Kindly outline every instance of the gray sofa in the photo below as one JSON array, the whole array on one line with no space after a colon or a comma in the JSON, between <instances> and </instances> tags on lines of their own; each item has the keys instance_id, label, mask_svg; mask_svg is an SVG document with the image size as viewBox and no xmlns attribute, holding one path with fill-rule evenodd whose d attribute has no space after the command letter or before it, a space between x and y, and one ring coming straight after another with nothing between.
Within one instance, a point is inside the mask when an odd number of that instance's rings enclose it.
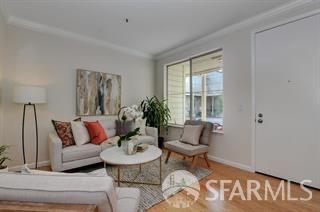
<instances>
[{"instance_id":1,"label":"gray sofa","mask_svg":"<svg viewBox=\"0 0 320 212\"><path fill-rule=\"evenodd\" d=\"M74 145L63 148L62 143L60 139L55 132L50 132L48 138L50 159L52 171L62 171L101 162L100 153L107 148L110 148L112 145L108 140L100 145L95 145L90 143L79 146ZM158 146L158 132L156 128L146 127L146 135L142 135L138 137L139 143L144 143L152 145ZM100 119L99 122L101 123L109 138L116 136L116 125L115 120L109 119Z\"/></svg>"},{"instance_id":2,"label":"gray sofa","mask_svg":"<svg viewBox=\"0 0 320 212\"><path fill-rule=\"evenodd\" d=\"M77 174L51 173L34 174L6 173L0 173L0 200L4 201L25 202L53 203L76 204L92 204L97 205L99 212L137 212L138 210L140 199L140 190L136 188L115 188L113 180L111 177L106 175L102 176L86 174Z\"/></svg>"}]
</instances>

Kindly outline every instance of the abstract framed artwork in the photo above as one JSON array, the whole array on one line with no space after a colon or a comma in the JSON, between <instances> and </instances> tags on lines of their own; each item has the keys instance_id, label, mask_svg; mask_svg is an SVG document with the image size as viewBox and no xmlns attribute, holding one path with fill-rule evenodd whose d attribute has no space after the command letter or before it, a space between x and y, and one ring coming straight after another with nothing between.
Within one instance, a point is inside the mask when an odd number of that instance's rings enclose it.
<instances>
[{"instance_id":1,"label":"abstract framed artwork","mask_svg":"<svg viewBox=\"0 0 320 212\"><path fill-rule=\"evenodd\" d=\"M81 69L77 69L76 95L76 111L77 115L81 116L108 115L115 115L119 112L121 105L121 76L117 75L100 72L90 71Z\"/></svg>"}]
</instances>

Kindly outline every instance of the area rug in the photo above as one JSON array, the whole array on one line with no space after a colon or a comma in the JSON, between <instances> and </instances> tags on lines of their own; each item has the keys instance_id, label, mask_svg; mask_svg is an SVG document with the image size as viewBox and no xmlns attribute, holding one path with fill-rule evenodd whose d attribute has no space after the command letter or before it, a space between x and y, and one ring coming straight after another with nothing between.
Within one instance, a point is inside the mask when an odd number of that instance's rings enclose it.
<instances>
[{"instance_id":1,"label":"area rug","mask_svg":"<svg viewBox=\"0 0 320 212\"><path fill-rule=\"evenodd\" d=\"M122 188L123 187L127 186L139 188L141 192L141 198L139 208L140 211L150 208L156 204L164 200L163 194L160 186L153 185L137 184L130 184L121 183ZM146 164L142 165L142 173L137 177L135 181L144 182L159 182L159 160ZM190 162L182 160L178 160L172 157L166 165L162 159L162 181L171 173L178 170L190 170ZM139 171L139 166L129 166L121 169L121 179L123 180L130 181L136 176ZM88 166L73 170L70 172L81 172L88 173L94 171L99 173L101 170L101 173L105 172L102 163ZM200 167L196 167L191 173L199 180L209 175L213 172L212 170ZM107 174L117 180L117 169L115 166L111 166L107 165Z\"/></svg>"}]
</instances>

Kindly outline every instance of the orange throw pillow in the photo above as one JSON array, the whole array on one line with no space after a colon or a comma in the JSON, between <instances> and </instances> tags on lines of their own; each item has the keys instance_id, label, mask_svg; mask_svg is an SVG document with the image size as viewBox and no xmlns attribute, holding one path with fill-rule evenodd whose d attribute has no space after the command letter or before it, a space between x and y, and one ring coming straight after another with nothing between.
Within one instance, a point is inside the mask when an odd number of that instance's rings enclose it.
<instances>
[{"instance_id":1,"label":"orange throw pillow","mask_svg":"<svg viewBox=\"0 0 320 212\"><path fill-rule=\"evenodd\" d=\"M98 121L94 122L88 122L84 121L85 127L87 128L90 138L91 143L98 145L102 143L106 140L108 139L108 138L103 128L99 122Z\"/></svg>"}]
</instances>

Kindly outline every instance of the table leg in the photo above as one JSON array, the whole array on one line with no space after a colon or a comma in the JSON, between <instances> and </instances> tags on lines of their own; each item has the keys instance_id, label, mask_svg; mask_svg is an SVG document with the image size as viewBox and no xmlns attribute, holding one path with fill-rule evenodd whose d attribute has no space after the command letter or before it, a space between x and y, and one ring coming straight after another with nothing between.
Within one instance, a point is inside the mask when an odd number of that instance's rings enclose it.
<instances>
[{"instance_id":1,"label":"table leg","mask_svg":"<svg viewBox=\"0 0 320 212\"><path fill-rule=\"evenodd\" d=\"M120 166L118 166L118 187L120 187Z\"/></svg>"}]
</instances>

